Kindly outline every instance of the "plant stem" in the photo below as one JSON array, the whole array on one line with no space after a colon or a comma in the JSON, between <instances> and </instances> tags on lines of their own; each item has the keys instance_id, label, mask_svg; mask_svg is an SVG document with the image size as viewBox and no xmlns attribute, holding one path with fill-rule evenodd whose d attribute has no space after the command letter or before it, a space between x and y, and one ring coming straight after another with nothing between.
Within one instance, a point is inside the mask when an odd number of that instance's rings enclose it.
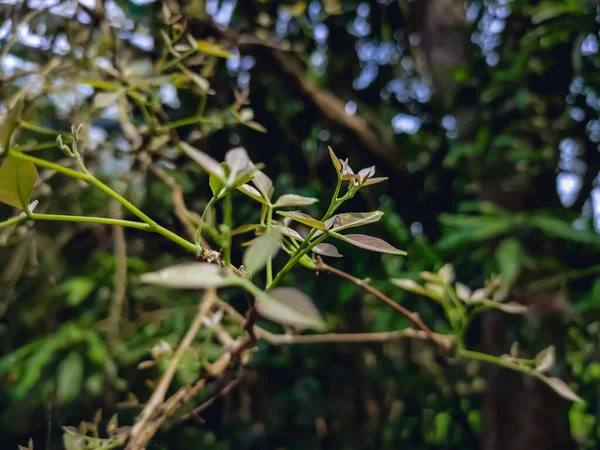
<instances>
[{"instance_id":1,"label":"plant stem","mask_svg":"<svg viewBox=\"0 0 600 450\"><path fill-rule=\"evenodd\" d=\"M273 271L272 258L269 258L266 265L266 285L268 286L272 284L273 280ZM271 229L273 207L269 204L266 220L267 231Z\"/></svg>"},{"instance_id":2,"label":"plant stem","mask_svg":"<svg viewBox=\"0 0 600 450\"><path fill-rule=\"evenodd\" d=\"M496 365L509 369L517 371L540 378L539 373L532 368L507 360L503 358L483 353L467 350L463 348L458 350L458 354L466 358L476 360L487 362Z\"/></svg>"},{"instance_id":3,"label":"plant stem","mask_svg":"<svg viewBox=\"0 0 600 450\"><path fill-rule=\"evenodd\" d=\"M0 229L14 225L20 224L30 219L26 216L19 216L12 218L5 220L7 221L0 222Z\"/></svg>"},{"instance_id":4,"label":"plant stem","mask_svg":"<svg viewBox=\"0 0 600 450\"><path fill-rule=\"evenodd\" d=\"M109 187L93 176L89 174L82 173L66 168L54 163L13 150L11 154L20 159L31 162L39 166L62 173L64 175L83 180L97 187L122 204L127 209L148 225L152 231L162 235L189 251L198 254L201 250L201 248L163 227L157 223L127 200Z\"/></svg>"},{"instance_id":5,"label":"plant stem","mask_svg":"<svg viewBox=\"0 0 600 450\"><path fill-rule=\"evenodd\" d=\"M224 251L224 260L227 267L231 264L231 249L232 237L231 233L232 229L232 202L231 193L228 193L224 199L223 209L225 230L224 232L225 236Z\"/></svg>"},{"instance_id":6,"label":"plant stem","mask_svg":"<svg viewBox=\"0 0 600 450\"><path fill-rule=\"evenodd\" d=\"M95 223L120 226L139 229L145 231L153 231L151 227L146 223L118 219L95 217L65 215L41 214L31 213L30 219L42 221L63 221L68 222L91 223Z\"/></svg>"},{"instance_id":7,"label":"plant stem","mask_svg":"<svg viewBox=\"0 0 600 450\"><path fill-rule=\"evenodd\" d=\"M303 247L302 245L296 250L290 260L286 264L278 273L272 282L265 288L268 289L275 286L280 282L283 277L293 266L297 264L299 260L316 246L327 238L328 234L324 233L323 235L318 238L314 241L309 243ZM308 242L308 238L304 241L304 242Z\"/></svg>"},{"instance_id":8,"label":"plant stem","mask_svg":"<svg viewBox=\"0 0 600 450\"><path fill-rule=\"evenodd\" d=\"M310 241L318 230L313 228L307 237L295 251L286 264L278 273L274 280L266 285L268 289L276 285L283 277L303 256L328 237L326 232L312 243ZM338 199L339 192L341 188L342 180L338 175L338 178L332 199L327 211L321 220L322 221L328 220L338 207L342 204L345 199Z\"/></svg>"}]
</instances>

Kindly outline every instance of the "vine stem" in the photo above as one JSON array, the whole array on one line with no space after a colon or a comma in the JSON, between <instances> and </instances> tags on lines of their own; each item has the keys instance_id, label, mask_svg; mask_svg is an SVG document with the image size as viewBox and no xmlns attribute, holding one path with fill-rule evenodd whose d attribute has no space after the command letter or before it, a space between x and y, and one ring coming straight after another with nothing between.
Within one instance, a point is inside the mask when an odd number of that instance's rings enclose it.
<instances>
[{"instance_id":1,"label":"vine stem","mask_svg":"<svg viewBox=\"0 0 600 450\"><path fill-rule=\"evenodd\" d=\"M313 228L307 237L295 251L285 265L271 282L267 284L267 289L273 287L280 282L284 275L296 265L300 259L316 246L328 237L326 230L324 234L313 242L310 242L317 231L317 229ZM322 221L328 220L336 210L343 202L346 198L340 199L338 197L343 179L338 175L337 181L333 196L327 211L321 220Z\"/></svg>"},{"instance_id":2,"label":"vine stem","mask_svg":"<svg viewBox=\"0 0 600 450\"><path fill-rule=\"evenodd\" d=\"M91 184L103 191L118 202L148 225L148 231L153 231L164 236L189 251L198 254L202 251L200 247L163 227L149 217L127 200L95 177L93 175L76 171L42 159L25 154L15 150L11 150L11 154L15 157L25 161L28 161L38 166L53 170L62 174L68 176L82 180ZM63 216L69 218L77 217L77 221L83 222L91 220L79 220L80 216ZM112 222L99 222L102 223L115 224L114 219L104 219ZM129 227L137 222L124 221ZM40 218L40 220L53 220L47 218L45 219ZM32 215L32 219L39 215ZM57 216L48 216L52 218ZM139 225L133 226L139 228Z\"/></svg>"}]
</instances>

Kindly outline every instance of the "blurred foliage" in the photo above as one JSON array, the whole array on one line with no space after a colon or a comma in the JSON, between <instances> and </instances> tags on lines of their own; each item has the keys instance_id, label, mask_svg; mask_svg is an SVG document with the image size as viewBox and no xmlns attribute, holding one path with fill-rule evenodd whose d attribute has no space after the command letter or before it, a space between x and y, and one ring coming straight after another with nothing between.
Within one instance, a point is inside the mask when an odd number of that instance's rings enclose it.
<instances>
[{"instance_id":1,"label":"blurred foliage","mask_svg":"<svg viewBox=\"0 0 600 450\"><path fill-rule=\"evenodd\" d=\"M0 113L8 113L25 93L25 115L17 136L21 150L75 168L55 144L59 133L68 145L71 125L83 124L81 151L88 169L166 228L189 235L179 209L183 199L191 221L203 212L212 195L207 174L175 147L181 139L220 161L230 148L244 145L253 161L263 161L278 193L293 193L321 200L305 210L315 218L335 185L327 146L364 168L373 164L390 182L373 186L350 201L348 210L385 212L372 233L409 252L407 257L374 254L340 244L344 259L335 265L370 283L414 312L436 331L445 332L443 309L389 283L390 278L416 279L422 271L436 271L449 261L470 290L477 290L493 273L501 273L515 301L526 303L532 313L497 324L479 319L465 338L470 345L501 356L518 340L522 354L530 358L554 344L558 362L551 375L569 380L585 404L556 403L536 419L524 415L512 429L565 429L579 449L595 448L600 434L599 398L600 224L600 152L598 10L595 1L472 1L436 15L437 8L454 2L428 1L431 14L413 8L420 2L372 1L275 2L222 0L147 2L143 1L9 1L0 3ZM139 275L190 259L189 254L158 235L126 229L126 283L119 283L115 230L107 225L42 221L0 229L0 436L7 449L33 441L36 448L63 448L61 427L87 422L70 433L91 446L118 446L122 430L110 418L117 412L120 424L131 424L139 410L137 399L147 399L163 366L137 369L158 350L175 346L189 326L198 293L162 290L139 283ZM463 366L437 358L430 345L416 340L384 343L307 345L273 347L262 343L240 386L202 413L203 422L175 421L158 434L151 448L176 450L189 448L388 449L478 448L492 433L483 420L494 405L484 393L496 382L477 361ZM340 331L386 331L409 327L408 320L349 283L298 269L284 280L312 297L325 318ZM115 214L105 193L43 168L33 195L39 202L34 212L111 217ZM516 400L529 404L549 393L524 386L502 397L512 415L526 414ZM257 210L240 194L232 199L235 225L259 222ZM123 319L117 332L107 324L117 287L125 285ZM178 387L194 378L199 360L186 358L177 379ZM225 290L221 296L242 312L247 308L244 296ZM449 41L456 32L464 39L464 54ZM14 208L0 204L0 220L14 216ZM455 16L462 19L447 28L434 21ZM547 415L564 419L560 426L547 427ZM218 358L217 349L205 348L211 362ZM439 73L455 57L450 75ZM235 260L241 260L242 248L233 248Z\"/></svg>"}]
</instances>

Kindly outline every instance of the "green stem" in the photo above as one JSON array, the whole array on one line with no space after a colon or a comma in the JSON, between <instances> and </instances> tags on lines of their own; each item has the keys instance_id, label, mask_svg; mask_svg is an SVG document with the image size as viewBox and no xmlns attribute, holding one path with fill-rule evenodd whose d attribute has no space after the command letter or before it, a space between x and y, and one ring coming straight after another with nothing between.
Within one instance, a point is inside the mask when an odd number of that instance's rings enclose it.
<instances>
[{"instance_id":1,"label":"green stem","mask_svg":"<svg viewBox=\"0 0 600 450\"><path fill-rule=\"evenodd\" d=\"M147 224L148 224L152 231L162 235L189 251L198 254L201 249L192 243L163 227L157 223L127 200L92 175L78 172L61 166L57 164L16 151L11 151L12 155L20 159L31 162L37 165L63 174L75 178L80 179L95 186L123 205L127 209Z\"/></svg>"},{"instance_id":2,"label":"green stem","mask_svg":"<svg viewBox=\"0 0 600 450\"><path fill-rule=\"evenodd\" d=\"M266 268L266 285L268 286L272 284L273 280L273 269L272 260L271 258L267 261ZM273 208L272 205L269 205L266 220L267 231L271 229Z\"/></svg>"},{"instance_id":3,"label":"green stem","mask_svg":"<svg viewBox=\"0 0 600 450\"><path fill-rule=\"evenodd\" d=\"M327 238L329 234L325 233L322 235L313 242L310 242L306 247L302 248L302 246L299 247L291 258L286 264L278 273L277 275L271 283L267 285L267 289L271 288L275 286L280 282L283 277L293 266L297 264L299 260L316 246ZM307 240L303 241L307 243Z\"/></svg>"},{"instance_id":4,"label":"green stem","mask_svg":"<svg viewBox=\"0 0 600 450\"><path fill-rule=\"evenodd\" d=\"M311 240L317 231L318 230L313 228L307 237L300 245L272 282L267 284L267 289L276 285L289 270L306 254L315 246L320 243L328 237L326 232L311 244ZM327 211L321 220L323 222L330 218L337 208L345 201L345 196L342 200L338 198L339 192L341 188L342 180L338 175L338 178L332 199Z\"/></svg>"},{"instance_id":5,"label":"green stem","mask_svg":"<svg viewBox=\"0 0 600 450\"><path fill-rule=\"evenodd\" d=\"M219 125L226 125L239 123L237 121L233 121L221 120L204 116L196 115L191 117L181 119L164 124L159 127L159 131L163 131L184 126L191 125L198 123L214 124Z\"/></svg>"},{"instance_id":6,"label":"green stem","mask_svg":"<svg viewBox=\"0 0 600 450\"><path fill-rule=\"evenodd\" d=\"M231 193L228 193L224 199L223 211L224 217L225 233L224 254L224 260L227 267L231 264L231 249L232 237L231 233L232 229L232 202Z\"/></svg>"},{"instance_id":7,"label":"green stem","mask_svg":"<svg viewBox=\"0 0 600 450\"><path fill-rule=\"evenodd\" d=\"M11 218L5 221L1 222L0 223L0 229L14 225L20 224L27 221L29 217L25 216L16 216L18 217Z\"/></svg>"},{"instance_id":8,"label":"green stem","mask_svg":"<svg viewBox=\"0 0 600 450\"><path fill-rule=\"evenodd\" d=\"M197 227L195 239L195 245L200 246L201 235L204 222L205 215L210 208L216 203L217 199L213 196L209 201L206 206L202 214L200 222Z\"/></svg>"},{"instance_id":9,"label":"green stem","mask_svg":"<svg viewBox=\"0 0 600 450\"><path fill-rule=\"evenodd\" d=\"M63 221L68 222L91 223L95 223L111 225L115 225L147 231L153 231L149 224L126 220L96 217L64 215L42 214L31 213L30 219L44 221Z\"/></svg>"},{"instance_id":10,"label":"green stem","mask_svg":"<svg viewBox=\"0 0 600 450\"><path fill-rule=\"evenodd\" d=\"M520 372L540 378L539 373L532 368L516 363L506 359L483 353L467 350L463 348L458 350L458 354L466 358L476 360L482 361Z\"/></svg>"}]
</instances>

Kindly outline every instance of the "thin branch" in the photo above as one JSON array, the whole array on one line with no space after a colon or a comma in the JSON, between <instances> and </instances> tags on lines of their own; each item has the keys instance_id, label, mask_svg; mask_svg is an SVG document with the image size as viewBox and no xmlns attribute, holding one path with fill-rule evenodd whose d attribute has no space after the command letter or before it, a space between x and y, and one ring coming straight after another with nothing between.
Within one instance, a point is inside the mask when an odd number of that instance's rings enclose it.
<instances>
[{"instance_id":1,"label":"thin branch","mask_svg":"<svg viewBox=\"0 0 600 450\"><path fill-rule=\"evenodd\" d=\"M364 281L353 276L339 269L333 267L323 262L322 258L317 258L317 270L333 273L352 282L366 291L372 294L402 314L410 320L421 330L429 336L429 338L437 344L444 348L448 348L449 341L446 339L440 339L440 335L433 333L431 329L422 321L418 314L411 311L400 305L384 294Z\"/></svg>"},{"instance_id":2,"label":"thin branch","mask_svg":"<svg viewBox=\"0 0 600 450\"><path fill-rule=\"evenodd\" d=\"M193 322L185 335L167 369L159 382L150 399L144 408L139 418L131 430L126 450L142 450L156 430L148 425L156 416L158 409L163 403L169 387L175 375L180 360L187 348L189 348L209 311L217 298L214 290L207 290L203 299L199 305L198 310Z\"/></svg>"},{"instance_id":3,"label":"thin branch","mask_svg":"<svg viewBox=\"0 0 600 450\"><path fill-rule=\"evenodd\" d=\"M115 264L114 283L114 289L111 301L109 316L109 335L112 339L118 336L123 309L126 299L127 275L127 249L124 228L118 225L112 225ZM114 200L110 203L111 216L116 219L121 219L122 213L122 209L121 205L118 201Z\"/></svg>"}]
</instances>

